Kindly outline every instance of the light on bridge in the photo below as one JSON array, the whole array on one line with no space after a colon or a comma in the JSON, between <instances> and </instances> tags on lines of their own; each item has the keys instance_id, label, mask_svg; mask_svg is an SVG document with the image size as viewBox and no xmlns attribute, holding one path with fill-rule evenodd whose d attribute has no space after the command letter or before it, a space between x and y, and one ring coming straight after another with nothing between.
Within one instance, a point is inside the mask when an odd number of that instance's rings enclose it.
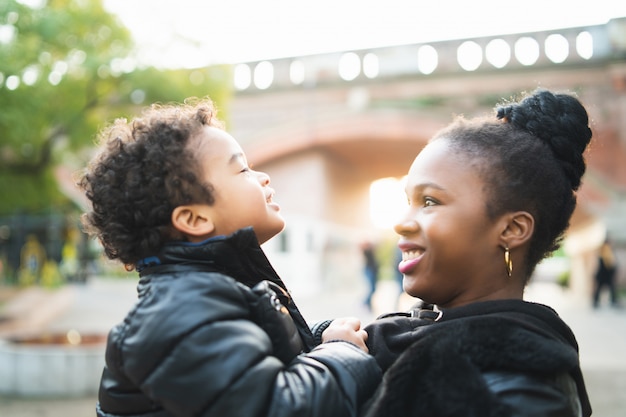
<instances>
[{"instance_id":1,"label":"light on bridge","mask_svg":"<svg viewBox=\"0 0 626 417\"><path fill-rule=\"evenodd\" d=\"M289 71L290 75L290 81L295 85L299 85L303 83L305 79L305 67L302 61L297 59L291 62Z\"/></svg>"},{"instance_id":2,"label":"light on bridge","mask_svg":"<svg viewBox=\"0 0 626 417\"><path fill-rule=\"evenodd\" d=\"M593 37L589 32L585 31L579 34L576 39L576 49L579 56L586 60L590 59L593 55Z\"/></svg>"},{"instance_id":3,"label":"light on bridge","mask_svg":"<svg viewBox=\"0 0 626 417\"><path fill-rule=\"evenodd\" d=\"M502 68L506 66L509 62L511 58L511 49L508 43L502 39L497 38L493 40L488 43L485 52L487 61L497 68Z\"/></svg>"},{"instance_id":4,"label":"light on bridge","mask_svg":"<svg viewBox=\"0 0 626 417\"><path fill-rule=\"evenodd\" d=\"M345 81L351 81L355 79L360 73L361 69L361 64L359 56L353 52L349 52L342 55L339 62L339 74L341 78Z\"/></svg>"},{"instance_id":5,"label":"light on bridge","mask_svg":"<svg viewBox=\"0 0 626 417\"><path fill-rule=\"evenodd\" d=\"M466 41L461 44L457 50L457 59L459 64L464 70L469 71L473 71L477 69L482 62L482 50L480 46L476 42L472 41Z\"/></svg>"},{"instance_id":6,"label":"light on bridge","mask_svg":"<svg viewBox=\"0 0 626 417\"><path fill-rule=\"evenodd\" d=\"M533 65L538 59L540 54L539 45L537 41L533 38L529 37L522 37L516 41L514 49L515 51L515 56L519 62L523 65L528 66Z\"/></svg>"},{"instance_id":7,"label":"light on bridge","mask_svg":"<svg viewBox=\"0 0 626 417\"><path fill-rule=\"evenodd\" d=\"M270 87L273 81L274 75L274 69L272 63L268 61L263 61L258 63L254 70L254 77L253 81L256 87L262 90L266 89Z\"/></svg>"},{"instance_id":8,"label":"light on bridge","mask_svg":"<svg viewBox=\"0 0 626 417\"><path fill-rule=\"evenodd\" d=\"M365 76L371 79L376 78L379 73L379 60L377 55L373 53L369 53L364 56L363 61L363 72Z\"/></svg>"},{"instance_id":9,"label":"light on bridge","mask_svg":"<svg viewBox=\"0 0 626 417\"><path fill-rule=\"evenodd\" d=\"M552 62L556 63L560 63L564 62L567 58L569 54L569 44L567 40L563 35L557 34L552 34L547 37L545 41L545 51L546 55Z\"/></svg>"},{"instance_id":10,"label":"light on bridge","mask_svg":"<svg viewBox=\"0 0 626 417\"><path fill-rule=\"evenodd\" d=\"M438 54L435 48L430 45L422 45L418 50L418 70L423 74L427 75L432 73L437 68L438 64Z\"/></svg>"},{"instance_id":11,"label":"light on bridge","mask_svg":"<svg viewBox=\"0 0 626 417\"><path fill-rule=\"evenodd\" d=\"M251 72L250 67L246 64L240 64L234 67L234 84L235 88L239 90L243 90L247 88L251 85Z\"/></svg>"}]
</instances>

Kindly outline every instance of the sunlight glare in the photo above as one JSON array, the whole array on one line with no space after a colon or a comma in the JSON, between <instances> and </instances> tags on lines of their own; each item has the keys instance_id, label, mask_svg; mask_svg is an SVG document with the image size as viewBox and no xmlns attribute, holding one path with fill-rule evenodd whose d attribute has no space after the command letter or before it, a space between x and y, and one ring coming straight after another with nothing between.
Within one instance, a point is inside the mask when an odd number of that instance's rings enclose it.
<instances>
[{"instance_id":1,"label":"sunlight glare","mask_svg":"<svg viewBox=\"0 0 626 417\"><path fill-rule=\"evenodd\" d=\"M406 207L406 198L404 190L405 178L400 179L394 178L382 178L371 183L370 188L370 218L374 226L381 229L391 229L399 219L403 211Z\"/></svg>"}]
</instances>

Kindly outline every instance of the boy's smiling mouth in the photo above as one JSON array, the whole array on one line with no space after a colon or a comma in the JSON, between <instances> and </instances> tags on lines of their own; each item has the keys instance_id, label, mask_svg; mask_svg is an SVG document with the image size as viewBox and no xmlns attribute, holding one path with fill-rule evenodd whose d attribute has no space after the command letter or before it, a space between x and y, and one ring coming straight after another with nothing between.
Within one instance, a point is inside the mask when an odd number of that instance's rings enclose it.
<instances>
[{"instance_id":1,"label":"boy's smiling mouth","mask_svg":"<svg viewBox=\"0 0 626 417\"><path fill-rule=\"evenodd\" d=\"M279 204L273 201L273 197L276 191L272 190L267 194L266 199L266 204L276 210L280 210L280 208Z\"/></svg>"}]
</instances>

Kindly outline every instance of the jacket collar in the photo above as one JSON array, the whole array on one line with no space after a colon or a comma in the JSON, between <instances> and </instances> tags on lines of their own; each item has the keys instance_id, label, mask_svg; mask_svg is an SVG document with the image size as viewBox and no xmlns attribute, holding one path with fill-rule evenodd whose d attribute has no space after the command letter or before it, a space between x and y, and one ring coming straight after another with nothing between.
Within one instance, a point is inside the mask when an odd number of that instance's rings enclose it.
<instances>
[{"instance_id":1,"label":"jacket collar","mask_svg":"<svg viewBox=\"0 0 626 417\"><path fill-rule=\"evenodd\" d=\"M178 271L182 268L186 270L192 269L210 272L218 272L230 276L247 285L252 286L264 279L272 281L285 288L283 283L270 263L260 246L252 228L248 227L237 231L231 235L214 237L198 243L182 242L168 242L156 256L147 257L138 263L137 268L142 278L157 274Z\"/></svg>"}]
</instances>

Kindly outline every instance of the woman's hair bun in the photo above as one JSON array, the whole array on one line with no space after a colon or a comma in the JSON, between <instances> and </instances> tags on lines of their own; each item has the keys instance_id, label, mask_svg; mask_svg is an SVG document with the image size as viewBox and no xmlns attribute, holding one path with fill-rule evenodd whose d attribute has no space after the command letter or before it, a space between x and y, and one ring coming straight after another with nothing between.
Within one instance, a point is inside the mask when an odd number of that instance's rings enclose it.
<instances>
[{"instance_id":1,"label":"woman's hair bun","mask_svg":"<svg viewBox=\"0 0 626 417\"><path fill-rule=\"evenodd\" d=\"M586 166L583 154L591 139L592 133L588 125L588 115L585 109L578 99L568 94L556 94L546 90L540 89L527 96L518 102L506 104L497 107L497 118L502 119L518 129L525 130L548 145L556 158L560 161L573 190L577 190L580 185Z\"/></svg>"}]
</instances>

